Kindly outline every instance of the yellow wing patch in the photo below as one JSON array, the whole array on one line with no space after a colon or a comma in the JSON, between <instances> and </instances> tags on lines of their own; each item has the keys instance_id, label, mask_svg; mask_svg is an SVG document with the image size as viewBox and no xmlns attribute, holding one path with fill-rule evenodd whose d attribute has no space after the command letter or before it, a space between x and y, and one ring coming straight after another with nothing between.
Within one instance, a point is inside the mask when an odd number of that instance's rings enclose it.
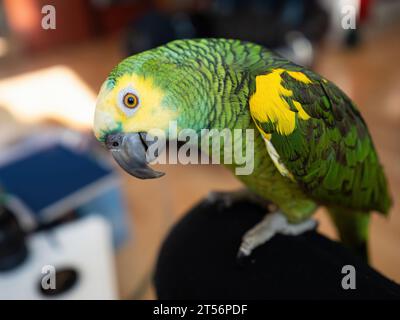
<instances>
[{"instance_id":1,"label":"yellow wing patch","mask_svg":"<svg viewBox=\"0 0 400 320\"><path fill-rule=\"evenodd\" d=\"M300 72L291 71L287 71L287 72L291 77L296 79L297 80L306 84L308 84L312 82L304 73Z\"/></svg>"},{"instance_id":2,"label":"yellow wing patch","mask_svg":"<svg viewBox=\"0 0 400 320\"><path fill-rule=\"evenodd\" d=\"M292 133L295 128L296 113L302 120L307 120L311 117L306 113L301 105L299 101L292 100L293 104L297 111L297 112L291 110L289 105L284 98L293 96L293 92L283 87L282 82L281 74L287 70L282 69L277 69L272 72L265 75L256 76L256 91L249 99L250 110L252 117L259 122L271 122L275 124L277 132L283 135L288 135ZM297 80L307 84L313 82L302 72L287 71L290 76Z\"/></svg>"}]
</instances>

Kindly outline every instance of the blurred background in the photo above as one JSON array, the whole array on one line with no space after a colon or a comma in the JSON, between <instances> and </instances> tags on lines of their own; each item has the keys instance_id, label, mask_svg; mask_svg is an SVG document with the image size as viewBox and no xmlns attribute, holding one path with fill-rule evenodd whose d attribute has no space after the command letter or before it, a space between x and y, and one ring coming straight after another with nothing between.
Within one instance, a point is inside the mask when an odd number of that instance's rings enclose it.
<instances>
[{"instance_id":1,"label":"blurred background","mask_svg":"<svg viewBox=\"0 0 400 320\"><path fill-rule=\"evenodd\" d=\"M221 166L168 165L161 169L167 173L161 180L145 181L132 178L118 168L94 139L91 130L96 94L111 69L123 58L178 38L209 37L226 37L252 41L267 46L299 64L309 67L339 85L357 104L369 127L388 177L394 204L388 219L374 214L372 220L370 246L372 267L400 284L400 209L397 196L400 191L400 41L400 1L392 0L191 0L155 0L151 1L101 0L0 0L0 298L52 299L57 298L156 299L151 279L159 247L168 230L183 214L212 190L238 189L241 184ZM323 208L317 212L321 233L336 239L336 234ZM55 273L57 286L56 290L45 290Z\"/></svg>"}]
</instances>

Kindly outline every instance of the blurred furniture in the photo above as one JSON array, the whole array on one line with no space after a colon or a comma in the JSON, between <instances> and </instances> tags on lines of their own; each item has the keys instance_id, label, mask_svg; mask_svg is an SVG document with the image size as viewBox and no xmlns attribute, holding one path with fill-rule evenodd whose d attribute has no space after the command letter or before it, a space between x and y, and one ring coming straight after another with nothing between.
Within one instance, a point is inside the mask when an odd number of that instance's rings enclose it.
<instances>
[{"instance_id":1,"label":"blurred furniture","mask_svg":"<svg viewBox=\"0 0 400 320\"><path fill-rule=\"evenodd\" d=\"M3 4L11 35L18 39L24 49L33 50L39 50L56 45L65 44L86 39L93 33L92 19L89 5L89 1L71 0L68 1L56 0L49 1L45 0L3 0ZM42 18L46 15L42 13L42 7L46 5L53 5L56 10L56 30L49 29L45 31L42 27Z\"/></svg>"},{"instance_id":2,"label":"blurred furniture","mask_svg":"<svg viewBox=\"0 0 400 320\"><path fill-rule=\"evenodd\" d=\"M265 215L265 209L246 202L238 203L227 209L222 203L205 200L190 211L172 230L162 246L156 267L155 280L157 295L159 299L279 299L400 299L400 286L381 275L338 243L330 240L314 231L307 232L299 236L276 235L266 243L254 250L251 256L244 260L237 261L237 253L243 234L256 224ZM349 265L355 268L355 289L343 289L342 280L349 272L342 273L343 267Z\"/></svg>"},{"instance_id":3,"label":"blurred furniture","mask_svg":"<svg viewBox=\"0 0 400 320\"><path fill-rule=\"evenodd\" d=\"M113 258L112 236L110 227L106 220L98 216L91 216L71 223L59 226L54 229L37 233L27 237L27 257L12 269L0 270L0 300L11 299L112 299L118 298ZM54 280L54 288L49 287L52 275Z\"/></svg>"},{"instance_id":4,"label":"blurred furniture","mask_svg":"<svg viewBox=\"0 0 400 320\"><path fill-rule=\"evenodd\" d=\"M66 1L60 0L3 0L3 6L9 27L10 35L18 40L22 48L29 51L39 51L56 46L80 42L96 35L120 30L130 21L143 13L149 6L149 1L122 1L80 0L70 0ZM42 12L42 8L46 5L50 5L54 6L56 14L56 28L47 30L43 29L41 23L46 14Z\"/></svg>"},{"instance_id":5,"label":"blurred furniture","mask_svg":"<svg viewBox=\"0 0 400 320\"><path fill-rule=\"evenodd\" d=\"M150 10L141 16L133 19L131 25L127 28L125 45L128 56L166 43L176 39L211 37L222 38L231 38L255 42L271 49L278 50L286 57L301 65L311 66L314 57L313 46L319 43L325 35L328 27L327 14L318 1L314 0L303 1L295 0L275 1L277 0L263 1L252 0L248 1L208 1L200 10L195 10L196 6L192 2L192 9L186 8L175 9L157 8ZM174 3L174 1L167 1L167 3Z\"/></svg>"},{"instance_id":6,"label":"blurred furniture","mask_svg":"<svg viewBox=\"0 0 400 320\"><path fill-rule=\"evenodd\" d=\"M91 148L91 140L84 135L68 130L47 129L27 135L15 143L2 146L2 152L0 158L0 184L1 188L0 201L0 278L0 299L114 299L118 298L116 274L114 268L114 257L115 249L123 245L131 232L128 226L126 211L122 198L118 177L101 155L96 153L96 148ZM46 275L42 273L42 268L47 266L54 267L57 286L53 289L42 288L40 280Z\"/></svg>"}]
</instances>

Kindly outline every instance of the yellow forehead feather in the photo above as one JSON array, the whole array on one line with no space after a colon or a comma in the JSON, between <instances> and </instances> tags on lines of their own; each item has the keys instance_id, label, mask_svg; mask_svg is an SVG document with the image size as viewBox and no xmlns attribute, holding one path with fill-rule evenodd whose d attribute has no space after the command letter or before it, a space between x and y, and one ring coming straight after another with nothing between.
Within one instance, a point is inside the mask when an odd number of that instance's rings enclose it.
<instances>
[{"instance_id":1,"label":"yellow forehead feather","mask_svg":"<svg viewBox=\"0 0 400 320\"><path fill-rule=\"evenodd\" d=\"M146 132L152 129L156 129L167 130L170 121L176 119L176 113L169 106L163 105L163 100L165 95L162 89L156 86L151 78L147 77L139 76L135 74L127 74L120 77L112 89L107 89L104 84L99 94L98 102L96 108L96 115L95 126L96 135L101 129L103 132L112 129L110 122L112 122L116 128L120 123L124 132L137 132L142 131ZM138 96L139 100L139 105L137 110L132 116L127 116L119 107L120 92L128 87L132 88Z\"/></svg>"}]
</instances>

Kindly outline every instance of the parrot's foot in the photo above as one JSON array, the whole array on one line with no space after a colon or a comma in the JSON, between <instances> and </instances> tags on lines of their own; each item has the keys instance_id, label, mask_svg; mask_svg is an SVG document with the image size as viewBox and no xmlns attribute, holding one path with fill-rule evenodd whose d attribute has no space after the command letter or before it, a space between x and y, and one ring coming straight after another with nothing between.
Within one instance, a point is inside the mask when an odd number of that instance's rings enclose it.
<instances>
[{"instance_id":1,"label":"parrot's foot","mask_svg":"<svg viewBox=\"0 0 400 320\"><path fill-rule=\"evenodd\" d=\"M271 202L259 196L248 189L241 189L234 191L213 191L209 193L207 197L207 201L211 203L217 203L219 208L223 209L224 208L228 208L235 204L239 202L246 201L256 204L269 211L272 212L277 210L276 206Z\"/></svg>"},{"instance_id":2,"label":"parrot's foot","mask_svg":"<svg viewBox=\"0 0 400 320\"><path fill-rule=\"evenodd\" d=\"M280 233L286 235L291 235L295 236L314 229L317 227L317 223L314 219L309 219L303 222L296 224L290 224L287 220L284 214L279 211L267 214L262 221L246 232L242 239L242 242L238 252L238 258L246 257L250 255L255 248L263 244L272 238L275 234Z\"/></svg>"}]
</instances>

